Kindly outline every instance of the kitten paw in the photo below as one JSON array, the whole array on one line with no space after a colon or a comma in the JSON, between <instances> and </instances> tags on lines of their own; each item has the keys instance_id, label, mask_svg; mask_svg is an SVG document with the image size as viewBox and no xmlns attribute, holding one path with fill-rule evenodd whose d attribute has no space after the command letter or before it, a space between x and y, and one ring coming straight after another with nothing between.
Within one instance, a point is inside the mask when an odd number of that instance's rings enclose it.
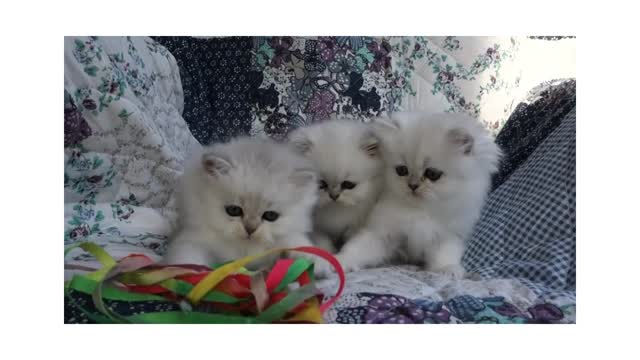
<instances>
[{"instance_id":1,"label":"kitten paw","mask_svg":"<svg viewBox=\"0 0 640 360\"><path fill-rule=\"evenodd\" d=\"M441 274L454 280L459 280L465 277L466 272L464 268L460 265L459 264L455 264L453 265L449 265L445 266L432 270L433 272Z\"/></svg>"},{"instance_id":2,"label":"kitten paw","mask_svg":"<svg viewBox=\"0 0 640 360\"><path fill-rule=\"evenodd\" d=\"M323 259L315 261L314 262L314 274L316 278L326 278L333 272L333 268L332 267L328 262Z\"/></svg>"},{"instance_id":3,"label":"kitten paw","mask_svg":"<svg viewBox=\"0 0 640 360\"><path fill-rule=\"evenodd\" d=\"M345 259L337 255L337 259L341 265L345 273L349 272L353 272L357 271L361 269L361 267L356 264L348 259ZM332 268L332 272L336 272L336 269Z\"/></svg>"},{"instance_id":4,"label":"kitten paw","mask_svg":"<svg viewBox=\"0 0 640 360\"><path fill-rule=\"evenodd\" d=\"M325 250L331 253L331 254L335 254L337 251L336 247L335 247L333 242L328 236L321 234L313 234L312 237L312 242L315 246Z\"/></svg>"}]
</instances>

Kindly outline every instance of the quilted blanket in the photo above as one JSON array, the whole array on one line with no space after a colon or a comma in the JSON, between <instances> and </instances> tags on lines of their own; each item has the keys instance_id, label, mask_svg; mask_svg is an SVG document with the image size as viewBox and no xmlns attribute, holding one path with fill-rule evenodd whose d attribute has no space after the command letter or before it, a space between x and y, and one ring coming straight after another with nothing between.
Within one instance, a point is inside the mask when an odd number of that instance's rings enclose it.
<instances>
[{"instance_id":1,"label":"quilted blanket","mask_svg":"<svg viewBox=\"0 0 640 360\"><path fill-rule=\"evenodd\" d=\"M480 119L497 134L525 94L525 84L575 75L569 67L537 77L527 73L519 54L526 53L530 38L363 38L357 37L301 38L274 37L208 39L127 37L66 37L65 42L64 116L65 128L65 213L64 246L84 241L96 242L117 258L133 253L143 253L158 260L163 254L175 223L174 185L182 171L182 161L196 147L243 133L280 138L294 127L340 115L365 121L375 114L402 109L425 108L435 111L467 111ZM478 229L464 264L474 274L470 279L452 281L410 266L393 266L348 274L345 296L325 315L329 323L486 323L575 322L575 224L559 222L548 224L539 222L539 212L525 212L544 239L533 242L516 231L507 231L494 222ZM536 200L537 195L513 197L520 180L540 168L555 146L568 155L553 165L565 167L573 161L573 182L558 190L563 202L557 208L575 213L575 118L563 112L563 120L539 139L540 146L506 178L482 216L492 220L505 214L497 210ZM65 261L65 278L98 264L79 250L71 252ZM65 309L65 322L89 322L68 303ZM327 293L334 291L335 279L327 279L320 284ZM504 237L510 237L522 243L521 247L498 246L513 243ZM572 53L565 43L558 51ZM158 304L139 304L157 308ZM573 158L569 150L573 140Z\"/></svg>"},{"instance_id":2,"label":"quilted blanket","mask_svg":"<svg viewBox=\"0 0 640 360\"><path fill-rule=\"evenodd\" d=\"M179 72L174 59L166 49L147 38L88 38L65 38L65 115L65 230L64 237L65 245L87 240L103 245L108 251L120 256L143 250L159 259L175 218L173 187L182 170L182 162L192 146L199 146L182 119L183 97ZM84 255L71 254L71 262L84 260Z\"/></svg>"}]
</instances>

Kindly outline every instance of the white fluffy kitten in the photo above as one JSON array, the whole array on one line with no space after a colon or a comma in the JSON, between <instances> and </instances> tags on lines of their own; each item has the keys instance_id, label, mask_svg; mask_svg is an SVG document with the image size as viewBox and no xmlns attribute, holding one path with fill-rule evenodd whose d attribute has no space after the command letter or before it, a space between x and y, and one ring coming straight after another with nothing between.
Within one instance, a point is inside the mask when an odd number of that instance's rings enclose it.
<instances>
[{"instance_id":1,"label":"white fluffy kitten","mask_svg":"<svg viewBox=\"0 0 640 360\"><path fill-rule=\"evenodd\" d=\"M183 175L179 192L180 220L180 230L169 246L165 262L171 264L181 263L210 265L216 262L223 262L262 252L268 249L282 247L311 246L308 234L311 230L311 210L317 198L317 178L308 160L292 151L289 146L262 139L240 138L227 143L213 145L196 154ZM319 273L326 272L328 264L321 260L315 265ZM264 261L255 263L253 267L269 266L277 255Z\"/></svg>"},{"instance_id":2,"label":"white fluffy kitten","mask_svg":"<svg viewBox=\"0 0 640 360\"><path fill-rule=\"evenodd\" d=\"M357 121L341 120L331 120L295 130L288 137L298 151L311 160L318 175L319 199L313 212L314 232L314 242L318 245L335 251L341 241L353 235L364 222L379 194L382 183L382 162L378 140L371 126Z\"/></svg>"},{"instance_id":3,"label":"white fluffy kitten","mask_svg":"<svg viewBox=\"0 0 640 360\"><path fill-rule=\"evenodd\" d=\"M353 271L365 266L378 265L389 260L400 253L406 256L405 260L425 264L428 270L443 273L458 278L465 274L460 262L465 248L465 242L478 218L489 188L491 174L497 170L500 150L480 123L467 115L450 113L434 115L419 113L396 113L390 119L378 121L386 126L380 133L383 143L385 188L367 220L366 226L347 243L338 257L346 270Z\"/></svg>"}]
</instances>

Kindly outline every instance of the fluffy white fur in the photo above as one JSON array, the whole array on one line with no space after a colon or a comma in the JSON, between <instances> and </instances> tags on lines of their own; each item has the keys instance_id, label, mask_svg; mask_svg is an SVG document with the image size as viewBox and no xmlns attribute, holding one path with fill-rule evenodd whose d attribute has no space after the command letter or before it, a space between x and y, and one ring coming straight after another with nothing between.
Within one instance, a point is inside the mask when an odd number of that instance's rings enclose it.
<instances>
[{"instance_id":1,"label":"fluffy white fur","mask_svg":"<svg viewBox=\"0 0 640 360\"><path fill-rule=\"evenodd\" d=\"M379 147L380 143L371 126L360 122L343 120L332 120L295 130L289 136L290 141L300 153L311 160L318 175L319 184L325 182L326 188L319 186L319 199L313 211L314 235L314 243L325 248L337 247L339 242L353 235L360 227L368 215L380 192L382 183L382 161ZM342 184L346 181L355 184L354 189L345 188Z\"/></svg>"},{"instance_id":2,"label":"fluffy white fur","mask_svg":"<svg viewBox=\"0 0 640 360\"><path fill-rule=\"evenodd\" d=\"M349 241L338 256L343 266L350 272L362 267L379 265L399 255L410 262L424 263L428 270L447 274L457 278L465 274L460 262L465 246L465 241L470 234L483 206L490 183L490 175L497 170L500 153L499 149L490 136L478 121L464 114L449 114L427 115L420 113L397 113L379 121L383 143L385 187L364 228ZM429 168L442 172L440 178L434 181L429 180L424 171ZM398 176L396 166L407 166L406 176Z\"/></svg>"},{"instance_id":3,"label":"fluffy white fur","mask_svg":"<svg viewBox=\"0 0 640 360\"><path fill-rule=\"evenodd\" d=\"M306 159L292 151L290 147L267 140L251 138L240 138L227 143L207 147L193 157L187 166L179 188L180 230L170 243L165 262L171 264L185 263L210 265L216 262L223 262L262 252L270 248L304 246L312 245L307 235L311 230L311 212L317 197L317 179L312 167ZM231 205L242 207L243 216L230 216L224 208ZM262 217L266 211L276 211L280 216L274 221L268 221ZM322 260L315 265L320 273L326 272L328 265ZM269 266L275 256L265 261L254 263L255 267Z\"/></svg>"}]
</instances>

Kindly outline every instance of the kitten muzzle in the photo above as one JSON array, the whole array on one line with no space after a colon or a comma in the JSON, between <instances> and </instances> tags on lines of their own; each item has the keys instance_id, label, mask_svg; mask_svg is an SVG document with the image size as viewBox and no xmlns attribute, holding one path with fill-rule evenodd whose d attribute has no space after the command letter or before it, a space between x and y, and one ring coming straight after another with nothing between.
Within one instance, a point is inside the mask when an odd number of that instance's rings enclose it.
<instances>
[{"instance_id":1,"label":"kitten muzzle","mask_svg":"<svg viewBox=\"0 0 640 360\"><path fill-rule=\"evenodd\" d=\"M248 236L251 236L257 229L259 225L260 224L255 224L251 222L247 222L249 223L243 223L244 228Z\"/></svg>"},{"instance_id":2,"label":"kitten muzzle","mask_svg":"<svg viewBox=\"0 0 640 360\"><path fill-rule=\"evenodd\" d=\"M248 235L250 235L254 233L256 229L257 228L249 227L245 226L245 229Z\"/></svg>"}]
</instances>

